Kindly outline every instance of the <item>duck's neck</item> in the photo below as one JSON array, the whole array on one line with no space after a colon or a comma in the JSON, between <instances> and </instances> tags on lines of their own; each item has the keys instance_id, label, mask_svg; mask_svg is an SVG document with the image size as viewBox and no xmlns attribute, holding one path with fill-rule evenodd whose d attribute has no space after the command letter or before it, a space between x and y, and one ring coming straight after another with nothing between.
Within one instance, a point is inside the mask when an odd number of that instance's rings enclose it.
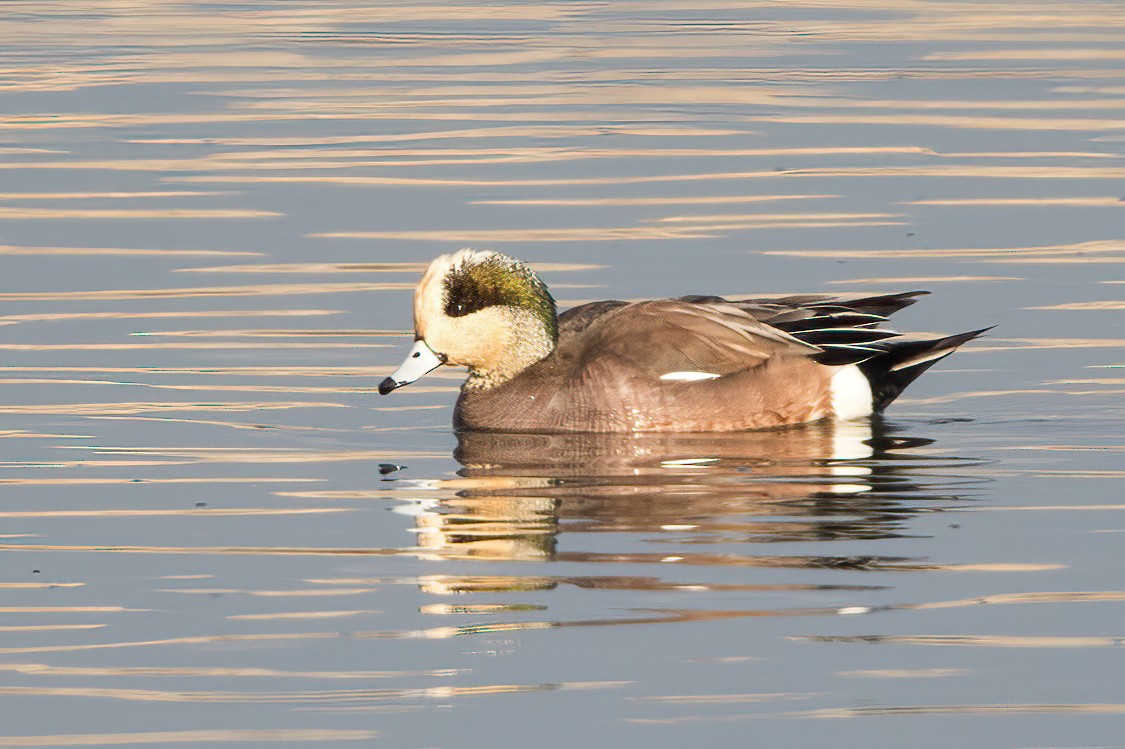
<instances>
[{"instance_id":1,"label":"duck's neck","mask_svg":"<svg viewBox=\"0 0 1125 749\"><path fill-rule=\"evenodd\" d=\"M525 314L511 315L502 335L496 336L498 345L493 348L493 355L488 358L487 364L470 365L468 378L462 387L467 391L486 391L508 382L529 367L550 355L555 350L556 342L554 336L546 329L538 318Z\"/></svg>"}]
</instances>

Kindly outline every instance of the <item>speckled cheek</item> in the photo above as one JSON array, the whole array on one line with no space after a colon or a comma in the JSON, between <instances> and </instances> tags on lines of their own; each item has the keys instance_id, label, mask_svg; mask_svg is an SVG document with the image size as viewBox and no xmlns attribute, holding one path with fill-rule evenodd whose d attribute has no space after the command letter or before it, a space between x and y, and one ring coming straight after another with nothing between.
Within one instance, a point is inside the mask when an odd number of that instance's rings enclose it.
<instances>
[{"instance_id":1,"label":"speckled cheek","mask_svg":"<svg viewBox=\"0 0 1125 749\"><path fill-rule=\"evenodd\" d=\"M442 315L429 319L425 331L425 340L436 351L446 356L449 363L474 368L492 368L502 356L508 338L505 334L505 322L497 308L487 308L462 317L454 318Z\"/></svg>"}]
</instances>

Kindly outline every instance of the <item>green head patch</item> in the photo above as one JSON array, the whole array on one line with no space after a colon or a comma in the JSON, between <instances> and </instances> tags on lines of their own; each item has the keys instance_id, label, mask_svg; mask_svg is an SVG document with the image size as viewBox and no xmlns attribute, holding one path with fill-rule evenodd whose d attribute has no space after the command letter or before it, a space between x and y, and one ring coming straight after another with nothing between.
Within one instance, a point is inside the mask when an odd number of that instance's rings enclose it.
<instances>
[{"instance_id":1,"label":"green head patch","mask_svg":"<svg viewBox=\"0 0 1125 749\"><path fill-rule=\"evenodd\" d=\"M555 302L548 290L531 269L514 259L498 254L491 254L480 260L464 262L453 267L445 277L444 290L444 313L451 317L461 317L491 306L507 306L525 309L533 313L542 321L552 340L557 340L557 323Z\"/></svg>"}]
</instances>

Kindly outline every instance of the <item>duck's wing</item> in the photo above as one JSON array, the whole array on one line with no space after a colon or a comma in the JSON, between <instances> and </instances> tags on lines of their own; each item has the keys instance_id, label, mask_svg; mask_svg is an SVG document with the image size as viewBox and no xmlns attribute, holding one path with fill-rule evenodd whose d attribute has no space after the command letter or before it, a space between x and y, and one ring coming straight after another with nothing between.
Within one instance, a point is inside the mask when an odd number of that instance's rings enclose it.
<instances>
[{"instance_id":1,"label":"duck's wing","mask_svg":"<svg viewBox=\"0 0 1125 749\"><path fill-rule=\"evenodd\" d=\"M611 312L622 307L629 306L629 302L614 300L607 300L588 303L564 311L558 317L558 327L560 338L578 335L584 331L602 317Z\"/></svg>"},{"instance_id":2,"label":"duck's wing","mask_svg":"<svg viewBox=\"0 0 1125 749\"><path fill-rule=\"evenodd\" d=\"M596 302L575 308L560 316L560 350L572 356L577 366L609 357L657 377L678 376L688 380L696 374L721 376L760 365L772 357L783 355L808 357L821 364L837 366L862 362L887 352L887 341L900 335L883 327L891 314L913 303L924 291L848 299L826 295L807 295L765 299L729 299L713 296L693 296L633 303L617 301Z\"/></svg>"},{"instance_id":3,"label":"duck's wing","mask_svg":"<svg viewBox=\"0 0 1125 749\"><path fill-rule=\"evenodd\" d=\"M602 365L611 361L634 372L665 380L708 379L755 367L776 356L783 355L814 357L824 353L822 349L758 319L748 311L726 301L700 302L689 299L668 299L616 305L600 311L576 336L560 335L559 352L580 369L595 363Z\"/></svg>"},{"instance_id":4,"label":"duck's wing","mask_svg":"<svg viewBox=\"0 0 1125 749\"><path fill-rule=\"evenodd\" d=\"M775 299L753 299L733 300L729 302L761 321L821 350L815 358L819 363L836 366L861 362L887 352L889 343L883 342L901 335L884 327L890 315L914 303L917 297L930 293L924 290L849 299L823 295L794 296Z\"/></svg>"}]
</instances>

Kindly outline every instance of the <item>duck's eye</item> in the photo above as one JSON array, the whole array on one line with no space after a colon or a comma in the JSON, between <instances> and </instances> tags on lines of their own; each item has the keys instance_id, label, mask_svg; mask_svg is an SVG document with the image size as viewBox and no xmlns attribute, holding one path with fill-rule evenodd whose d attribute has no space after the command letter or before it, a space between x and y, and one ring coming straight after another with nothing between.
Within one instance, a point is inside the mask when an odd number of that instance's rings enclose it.
<instances>
[{"instance_id":1,"label":"duck's eye","mask_svg":"<svg viewBox=\"0 0 1125 749\"><path fill-rule=\"evenodd\" d=\"M449 294L444 306L444 312L447 316L456 318L465 316L482 309L492 303L491 297L485 295L478 290L473 290L463 293L459 290L455 290Z\"/></svg>"},{"instance_id":2,"label":"duck's eye","mask_svg":"<svg viewBox=\"0 0 1125 749\"><path fill-rule=\"evenodd\" d=\"M420 356L420 352L414 352L411 358L419 358Z\"/></svg>"}]
</instances>

